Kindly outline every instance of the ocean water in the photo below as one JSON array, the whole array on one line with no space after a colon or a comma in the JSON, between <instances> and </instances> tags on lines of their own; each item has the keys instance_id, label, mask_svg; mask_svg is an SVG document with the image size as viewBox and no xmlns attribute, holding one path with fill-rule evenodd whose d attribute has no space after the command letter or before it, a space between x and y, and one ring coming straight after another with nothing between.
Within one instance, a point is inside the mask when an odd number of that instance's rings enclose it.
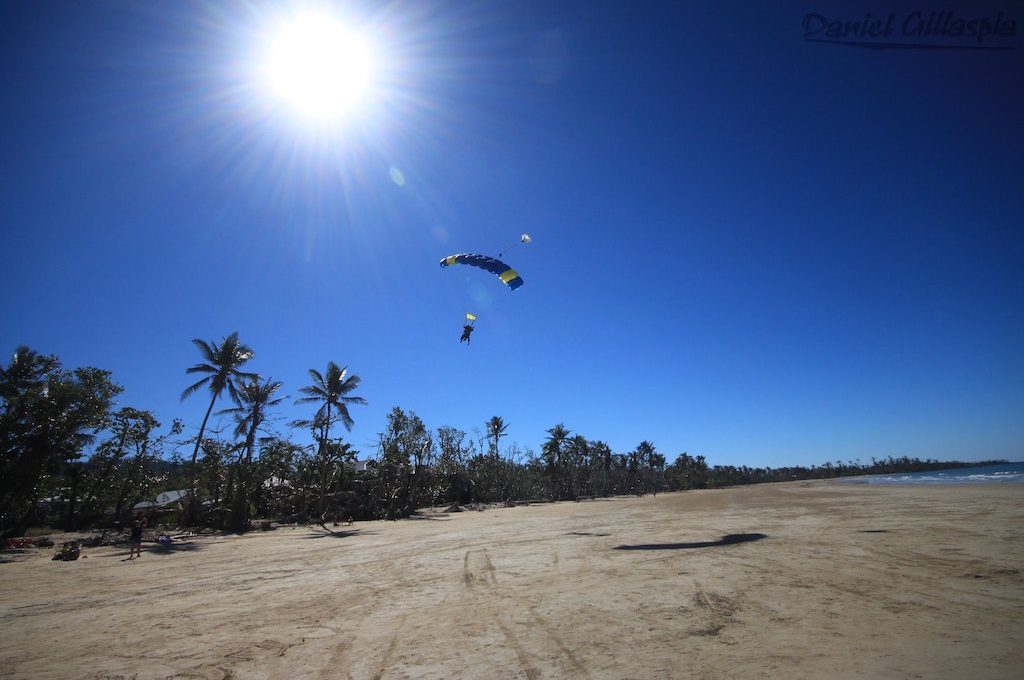
<instances>
[{"instance_id":1,"label":"ocean water","mask_svg":"<svg viewBox=\"0 0 1024 680\"><path fill-rule=\"evenodd\" d=\"M882 475L870 475L846 478L839 480L858 483L881 484L918 484L923 485L946 484L1024 483L1024 461L987 466Z\"/></svg>"}]
</instances>

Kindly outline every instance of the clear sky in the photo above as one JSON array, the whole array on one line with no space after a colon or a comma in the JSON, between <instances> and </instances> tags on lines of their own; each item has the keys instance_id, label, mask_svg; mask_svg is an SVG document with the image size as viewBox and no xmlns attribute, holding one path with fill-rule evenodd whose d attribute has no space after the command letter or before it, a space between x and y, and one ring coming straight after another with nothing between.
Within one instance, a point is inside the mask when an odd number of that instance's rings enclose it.
<instances>
[{"instance_id":1,"label":"clear sky","mask_svg":"<svg viewBox=\"0 0 1024 680\"><path fill-rule=\"evenodd\" d=\"M623 452L650 438L670 460L684 450L720 464L780 465L904 455L945 459L1024 458L1024 46L1019 25L1002 50L865 49L804 41L802 21L808 12L848 19L934 8L902 4L610 2L371 2L328 5L374 44L376 76L360 103L327 124L304 118L260 81L259 67L280 19L311 3L71 2L35 0L0 3L0 349L11 353L20 343L61 357L65 365L105 367L126 389L120 403L153 410L164 423L182 417L194 433L207 404L204 394L178 401L199 356L190 339L218 340L235 330L256 351L250 369L282 381L290 397L331 359L362 376L367 407L353 407L352 443L368 455L393 405L416 411L432 428L446 423L470 431L495 414L510 422L509 440L536 449L557 422ZM526 281L514 294L482 270L438 268L441 257L459 251L496 255L526 231L534 241L506 255ZM1019 4L960 3L963 16L1024 18ZM471 348L457 342L466 311L479 315ZM309 415L289 402L282 419Z\"/></svg>"}]
</instances>

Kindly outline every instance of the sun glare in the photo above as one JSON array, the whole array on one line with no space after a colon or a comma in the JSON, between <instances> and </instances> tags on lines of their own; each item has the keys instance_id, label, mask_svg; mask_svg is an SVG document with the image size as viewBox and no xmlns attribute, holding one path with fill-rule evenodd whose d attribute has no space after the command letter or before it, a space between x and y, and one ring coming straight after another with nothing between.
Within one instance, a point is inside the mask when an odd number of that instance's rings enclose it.
<instances>
[{"instance_id":1,"label":"sun glare","mask_svg":"<svg viewBox=\"0 0 1024 680\"><path fill-rule=\"evenodd\" d=\"M348 28L335 18L324 14L312 13L293 18L282 25L272 40L267 55L266 75L273 94L287 103L304 116L319 119L333 119L350 113L364 98L373 81L374 63L371 47L367 39Z\"/></svg>"}]
</instances>

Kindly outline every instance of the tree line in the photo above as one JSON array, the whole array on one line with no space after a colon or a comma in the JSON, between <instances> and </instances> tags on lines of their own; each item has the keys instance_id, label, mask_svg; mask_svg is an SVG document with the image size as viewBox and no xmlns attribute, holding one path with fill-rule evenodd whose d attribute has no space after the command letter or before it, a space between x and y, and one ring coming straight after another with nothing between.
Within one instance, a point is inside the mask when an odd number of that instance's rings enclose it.
<instances>
[{"instance_id":1,"label":"tree line","mask_svg":"<svg viewBox=\"0 0 1024 680\"><path fill-rule=\"evenodd\" d=\"M474 435L447 424L431 429L413 412L393 407L368 464L359 464L357 451L343 437L355 424L348 407L367 403L356 394L361 378L330 360L324 372L309 368L310 383L300 388L296 404L310 407L310 417L291 421L287 433L276 431L273 409L284 401L281 382L244 370L255 353L233 333L219 342L193 340L202 360L185 371L201 378L184 389L182 400L205 390L210 401L195 437L183 438L184 422L175 419L166 429L151 411L115 404L123 388L112 380L111 372L91 367L66 369L57 358L20 346L7 366L0 369L0 535L22 536L30 525L43 524L69 529L125 525L135 505L163 491L187 489L174 522L236 530L247 530L254 518L316 521L405 517L424 506L576 500L592 497L725 487L731 485L917 471L995 463L942 462L905 457L775 468L709 465L704 456L682 453L671 463L646 439L629 452L615 453L607 443L572 432L562 423L550 428L539 452L503 443L509 424L495 415ZM231 404L216 413L230 418L233 428L209 427L218 402ZM312 444L296 443L294 433L309 432Z\"/></svg>"}]
</instances>

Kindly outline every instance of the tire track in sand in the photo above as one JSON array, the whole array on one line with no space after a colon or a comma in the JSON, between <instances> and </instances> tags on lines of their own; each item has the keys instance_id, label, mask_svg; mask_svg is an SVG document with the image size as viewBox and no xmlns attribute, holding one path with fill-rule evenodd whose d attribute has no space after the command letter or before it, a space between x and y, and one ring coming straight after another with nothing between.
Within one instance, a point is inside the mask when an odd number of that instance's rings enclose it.
<instances>
[{"instance_id":1,"label":"tire track in sand","mask_svg":"<svg viewBox=\"0 0 1024 680\"><path fill-rule=\"evenodd\" d=\"M519 661L521 667L526 674L528 680L539 680L542 676L541 671L532 665L530 656L517 637L506 625L501 619L496 611L492 611L493 619L507 640L513 648Z\"/></svg>"},{"instance_id":2,"label":"tire track in sand","mask_svg":"<svg viewBox=\"0 0 1024 680\"><path fill-rule=\"evenodd\" d=\"M390 665L393 654L396 647L405 623L406 615L402 615L399 619L388 645L381 660L380 664L376 673L372 676L373 680L381 680L384 673Z\"/></svg>"},{"instance_id":3,"label":"tire track in sand","mask_svg":"<svg viewBox=\"0 0 1024 680\"><path fill-rule=\"evenodd\" d=\"M468 550L464 556L463 571L463 580L473 599L480 600L483 595L479 590L475 588L475 584L479 583L485 586L490 595L497 595L496 590L498 583L495 569L486 548ZM538 680L542 677L542 673L533 663L530 655L513 631L509 628L501 618L496 607L492 606L488 603L480 602L488 605L486 609L514 652L521 668L528 680Z\"/></svg>"},{"instance_id":4,"label":"tire track in sand","mask_svg":"<svg viewBox=\"0 0 1024 680\"><path fill-rule=\"evenodd\" d=\"M534 607L529 607L529 612L534 622L546 633L549 638L569 660L575 670L574 677L591 678L590 674L586 667L582 664L572 651L554 631L552 626L538 614Z\"/></svg>"},{"instance_id":5,"label":"tire track in sand","mask_svg":"<svg viewBox=\"0 0 1024 680\"><path fill-rule=\"evenodd\" d=\"M463 570L463 580L468 589L472 590L474 598L479 600L482 595L499 596L497 570L492 562L488 551L484 549L470 550L464 555ZM486 609L514 652L520 665L528 680L539 680L543 675L542 671L535 665L533 657L514 630L501 616L501 608L489 605ZM555 646L560 654L570 663L572 676L589 679L591 675L586 667L563 640L554 632L553 627L532 607L528 607L528 614L536 626L534 630L543 632L541 639ZM476 583L483 584L485 592L474 590ZM558 677L565 677L565 666L558 672ZM557 551L554 561L557 565Z\"/></svg>"},{"instance_id":6,"label":"tire track in sand","mask_svg":"<svg viewBox=\"0 0 1024 680\"><path fill-rule=\"evenodd\" d=\"M333 679L338 677L342 670L348 680L352 680L352 676L348 669L350 664L349 659L349 650L352 646L351 640L346 639L335 645L326 665L319 674L321 680Z\"/></svg>"}]
</instances>

